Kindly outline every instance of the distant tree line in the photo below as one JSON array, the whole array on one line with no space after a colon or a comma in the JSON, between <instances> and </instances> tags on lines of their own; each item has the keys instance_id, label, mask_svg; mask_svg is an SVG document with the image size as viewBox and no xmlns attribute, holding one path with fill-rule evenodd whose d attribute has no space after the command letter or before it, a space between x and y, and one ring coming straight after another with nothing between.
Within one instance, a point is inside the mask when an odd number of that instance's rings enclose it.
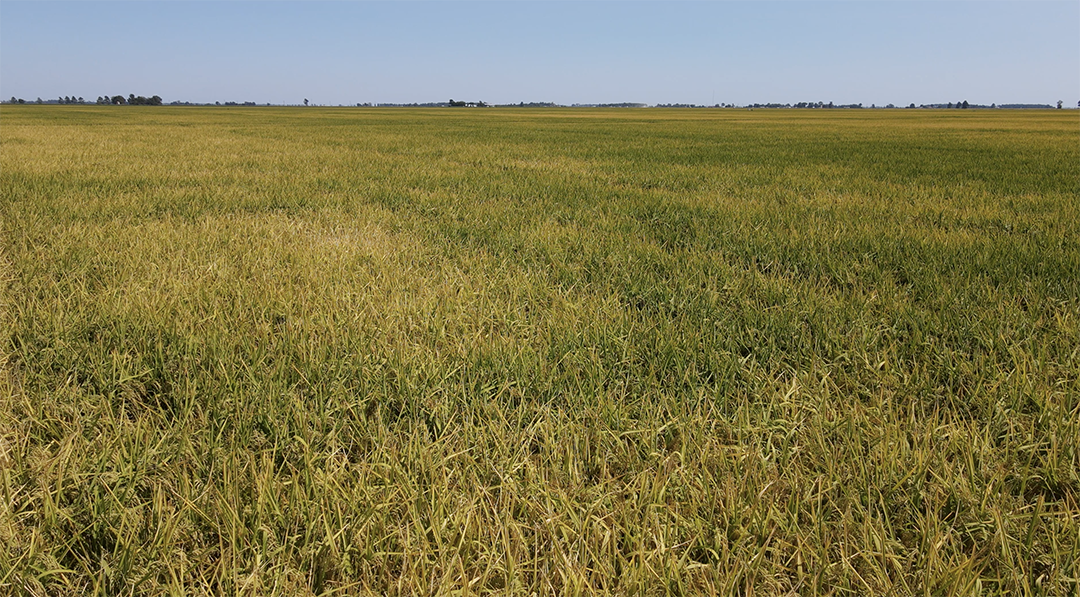
<instances>
[{"instance_id":1,"label":"distant tree line","mask_svg":"<svg viewBox=\"0 0 1080 597\"><path fill-rule=\"evenodd\" d=\"M754 103L741 106L731 103L720 103L712 105L685 103L654 104L655 108L725 108L826 109L838 108L851 109L864 109L863 103L837 104L830 102L817 101L792 103ZM996 104L986 105L970 104L966 99L958 102L916 105L912 103L905 108L942 109L1047 109L1056 107L1049 104ZM488 103L481 101L472 102L451 99L447 102L407 103L356 103L358 107L488 107ZM96 99L96 105L137 105L162 106L164 101L157 95L146 97L129 94L126 98L122 95L100 96ZM82 96L63 96L53 100L44 100L39 97L33 102L13 96L5 104L89 104ZM606 108L642 108L650 106L644 103L625 102L621 103L586 104L572 103L569 107ZM168 105L199 106L256 106L255 101L233 102L195 103L183 101L173 101ZM500 104L495 107L532 107L543 108L568 107L553 102L520 102L516 104ZM1064 101L1057 101L1056 108L1063 109ZM898 107L890 103L883 108L893 109ZM871 109L880 108L872 103ZM305 98L304 105L309 105L309 101Z\"/></svg>"},{"instance_id":2,"label":"distant tree line","mask_svg":"<svg viewBox=\"0 0 1080 597\"><path fill-rule=\"evenodd\" d=\"M647 107L648 104L631 102L625 102L621 103L588 104L572 104L572 107L584 107L607 108L634 108Z\"/></svg>"},{"instance_id":3,"label":"distant tree line","mask_svg":"<svg viewBox=\"0 0 1080 597\"><path fill-rule=\"evenodd\" d=\"M422 107L427 108L439 108L448 106L447 102L427 102L425 103L373 103L357 104L358 107L391 107L414 108Z\"/></svg>"},{"instance_id":4,"label":"distant tree line","mask_svg":"<svg viewBox=\"0 0 1080 597\"><path fill-rule=\"evenodd\" d=\"M136 96L130 93L126 100L122 95L108 96L98 96L96 103L99 105L146 105L159 106L163 104L162 98L157 95L152 96L148 98L143 96Z\"/></svg>"},{"instance_id":5,"label":"distant tree line","mask_svg":"<svg viewBox=\"0 0 1080 597\"><path fill-rule=\"evenodd\" d=\"M499 108L514 107L545 108L566 107L552 102L520 102L516 104L498 104L493 106L485 102L468 102L451 100L447 102L405 103L357 103L355 107L404 107L408 108L425 107L495 107Z\"/></svg>"},{"instance_id":6,"label":"distant tree line","mask_svg":"<svg viewBox=\"0 0 1080 597\"><path fill-rule=\"evenodd\" d=\"M86 103L83 97L69 96L62 96L55 100L43 100L39 96L34 103L41 104L84 104ZM7 103L14 104L27 104L26 100L12 96Z\"/></svg>"},{"instance_id":7,"label":"distant tree line","mask_svg":"<svg viewBox=\"0 0 1080 597\"><path fill-rule=\"evenodd\" d=\"M129 94L127 98L121 95L109 96L99 96L94 103L98 105L147 105L158 106L163 105L163 101L160 96L154 95L148 98L143 96L137 96L133 94ZM43 100L39 97L32 103L41 104L90 104L83 97L73 96L62 96L55 100ZM7 103L14 104L24 104L28 103L26 100L12 96Z\"/></svg>"},{"instance_id":8,"label":"distant tree line","mask_svg":"<svg viewBox=\"0 0 1080 597\"><path fill-rule=\"evenodd\" d=\"M450 99L448 106L451 107L488 107L488 104L482 101L473 102L457 101Z\"/></svg>"}]
</instances>

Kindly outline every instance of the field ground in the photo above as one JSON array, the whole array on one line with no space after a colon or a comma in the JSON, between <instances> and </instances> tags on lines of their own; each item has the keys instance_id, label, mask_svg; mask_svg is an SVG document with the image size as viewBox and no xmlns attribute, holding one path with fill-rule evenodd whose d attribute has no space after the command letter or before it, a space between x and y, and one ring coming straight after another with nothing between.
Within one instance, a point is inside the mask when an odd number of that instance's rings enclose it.
<instances>
[{"instance_id":1,"label":"field ground","mask_svg":"<svg viewBox=\"0 0 1080 597\"><path fill-rule=\"evenodd\" d=\"M1080 113L1073 111L430 110L3 106L0 126L0 594L59 595L271 594L1076 595L1080 575Z\"/></svg>"}]
</instances>

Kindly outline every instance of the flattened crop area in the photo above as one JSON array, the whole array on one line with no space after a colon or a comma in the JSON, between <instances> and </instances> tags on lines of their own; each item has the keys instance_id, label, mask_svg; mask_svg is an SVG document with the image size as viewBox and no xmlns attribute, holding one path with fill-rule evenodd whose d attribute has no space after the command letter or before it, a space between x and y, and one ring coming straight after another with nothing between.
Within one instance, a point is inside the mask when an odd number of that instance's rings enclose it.
<instances>
[{"instance_id":1,"label":"flattened crop area","mask_svg":"<svg viewBox=\"0 0 1080 597\"><path fill-rule=\"evenodd\" d=\"M275 595L1076 594L1080 568L1080 112L979 110L374 109L3 106L0 124L0 593L41 595L198 594Z\"/></svg>"}]
</instances>

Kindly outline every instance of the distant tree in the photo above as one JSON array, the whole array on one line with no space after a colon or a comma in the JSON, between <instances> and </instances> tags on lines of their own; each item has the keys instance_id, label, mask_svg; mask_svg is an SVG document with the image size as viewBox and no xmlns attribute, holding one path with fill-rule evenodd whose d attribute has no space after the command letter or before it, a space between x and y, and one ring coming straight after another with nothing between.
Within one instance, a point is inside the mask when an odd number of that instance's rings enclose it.
<instances>
[{"instance_id":1,"label":"distant tree","mask_svg":"<svg viewBox=\"0 0 1080 597\"><path fill-rule=\"evenodd\" d=\"M917 107L916 106L914 103L911 103L908 107L909 109L913 109Z\"/></svg>"},{"instance_id":2,"label":"distant tree","mask_svg":"<svg viewBox=\"0 0 1080 597\"><path fill-rule=\"evenodd\" d=\"M1063 105L1063 101L1059 100L1057 103L1057 109L1062 109Z\"/></svg>"},{"instance_id":3,"label":"distant tree","mask_svg":"<svg viewBox=\"0 0 1080 597\"><path fill-rule=\"evenodd\" d=\"M309 105L309 101L306 97L304 100L304 105L307 106Z\"/></svg>"},{"instance_id":4,"label":"distant tree","mask_svg":"<svg viewBox=\"0 0 1080 597\"><path fill-rule=\"evenodd\" d=\"M78 103L80 104L85 103L84 98L80 96L79 98L78 96Z\"/></svg>"},{"instance_id":5,"label":"distant tree","mask_svg":"<svg viewBox=\"0 0 1080 597\"><path fill-rule=\"evenodd\" d=\"M20 98L18 101L19 104L24 104L26 103L24 99Z\"/></svg>"},{"instance_id":6,"label":"distant tree","mask_svg":"<svg viewBox=\"0 0 1080 597\"><path fill-rule=\"evenodd\" d=\"M153 95L149 100L149 104L152 105L157 106L161 106L163 102L162 98L157 95Z\"/></svg>"},{"instance_id":7,"label":"distant tree","mask_svg":"<svg viewBox=\"0 0 1080 597\"><path fill-rule=\"evenodd\" d=\"M962 104L962 109L967 109L969 108L969 104L967 100L964 100Z\"/></svg>"},{"instance_id":8,"label":"distant tree","mask_svg":"<svg viewBox=\"0 0 1080 597\"><path fill-rule=\"evenodd\" d=\"M115 105L124 105L126 102L123 96L121 95L116 95L111 98L111 103Z\"/></svg>"},{"instance_id":9,"label":"distant tree","mask_svg":"<svg viewBox=\"0 0 1080 597\"><path fill-rule=\"evenodd\" d=\"M16 104L18 101L16 97L14 96L12 96L9 103L14 104Z\"/></svg>"},{"instance_id":10,"label":"distant tree","mask_svg":"<svg viewBox=\"0 0 1080 597\"><path fill-rule=\"evenodd\" d=\"M952 107L953 109L953 105L951 102L947 104L947 108L951 109Z\"/></svg>"},{"instance_id":11,"label":"distant tree","mask_svg":"<svg viewBox=\"0 0 1080 597\"><path fill-rule=\"evenodd\" d=\"M36 101L37 104L42 104L44 103L42 99L39 96Z\"/></svg>"},{"instance_id":12,"label":"distant tree","mask_svg":"<svg viewBox=\"0 0 1080 597\"><path fill-rule=\"evenodd\" d=\"M991 105L991 109L992 108L996 109L996 103L992 103Z\"/></svg>"}]
</instances>

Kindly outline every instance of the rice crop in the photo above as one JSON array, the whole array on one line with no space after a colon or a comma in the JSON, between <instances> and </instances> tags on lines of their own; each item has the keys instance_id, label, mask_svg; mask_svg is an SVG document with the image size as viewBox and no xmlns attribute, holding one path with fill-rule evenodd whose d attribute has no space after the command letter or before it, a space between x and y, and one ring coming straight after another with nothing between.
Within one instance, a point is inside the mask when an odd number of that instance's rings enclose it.
<instances>
[{"instance_id":1,"label":"rice crop","mask_svg":"<svg viewBox=\"0 0 1080 597\"><path fill-rule=\"evenodd\" d=\"M1080 575L1080 111L175 108L4 105L0 121L0 595L1076 595Z\"/></svg>"}]
</instances>

